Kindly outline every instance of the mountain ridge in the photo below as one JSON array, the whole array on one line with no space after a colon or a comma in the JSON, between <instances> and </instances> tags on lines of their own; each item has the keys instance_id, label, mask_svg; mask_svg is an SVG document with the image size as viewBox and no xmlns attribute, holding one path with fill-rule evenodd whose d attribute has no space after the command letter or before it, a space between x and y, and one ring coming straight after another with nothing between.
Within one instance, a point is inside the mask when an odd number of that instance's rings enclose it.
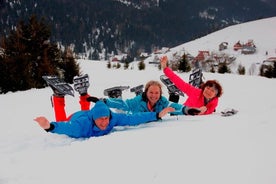
<instances>
[{"instance_id":1,"label":"mountain ridge","mask_svg":"<svg viewBox=\"0 0 276 184\"><path fill-rule=\"evenodd\" d=\"M211 0L194 2L190 0L183 1L179 0L159 0L139 1L135 0L121 1L107 0L95 1L82 0L77 3L71 0L54 0L50 3L45 0L38 1L34 0L30 1L22 0L11 2L1 0L0 23L0 36L8 36L9 30L14 29L17 22L21 19L27 19L31 14L35 14L39 17L45 17L50 26L52 31L52 35L51 39L55 42L59 42L66 46L73 45L76 53L88 53L90 59L99 59L100 53L104 53L105 59L110 54L123 52L135 57L139 53L143 51L149 52L156 48L165 46L170 47L186 42L227 26L239 23L275 15L272 8L266 3L259 0L233 1L232 2ZM136 6L126 6L131 3Z\"/></svg>"}]
</instances>

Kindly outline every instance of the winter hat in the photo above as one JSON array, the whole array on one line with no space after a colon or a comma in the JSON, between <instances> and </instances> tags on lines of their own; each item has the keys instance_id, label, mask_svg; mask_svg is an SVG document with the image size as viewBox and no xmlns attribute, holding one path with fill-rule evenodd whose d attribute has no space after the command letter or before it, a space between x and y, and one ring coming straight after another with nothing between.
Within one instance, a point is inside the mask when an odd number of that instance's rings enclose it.
<instances>
[{"instance_id":1,"label":"winter hat","mask_svg":"<svg viewBox=\"0 0 276 184\"><path fill-rule=\"evenodd\" d=\"M99 100L100 101L96 102L93 108L93 114L92 116L94 120L95 120L102 117L109 117L110 115L110 111L106 104L103 101Z\"/></svg>"}]
</instances>

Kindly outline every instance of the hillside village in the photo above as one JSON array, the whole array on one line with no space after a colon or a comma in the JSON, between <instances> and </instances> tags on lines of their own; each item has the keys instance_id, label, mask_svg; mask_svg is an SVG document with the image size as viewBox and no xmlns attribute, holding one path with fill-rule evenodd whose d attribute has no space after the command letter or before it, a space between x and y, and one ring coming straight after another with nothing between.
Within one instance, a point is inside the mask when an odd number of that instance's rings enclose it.
<instances>
[{"instance_id":1,"label":"hillside village","mask_svg":"<svg viewBox=\"0 0 276 184\"><path fill-rule=\"evenodd\" d=\"M246 42L238 40L235 44L231 45L227 42L221 42L217 47L219 49L211 51L209 50L198 50L197 55L193 56L184 49L183 49L172 54L173 56L171 60L172 65L179 65L184 54L191 67L195 67L195 63L199 63L202 68L204 72L217 72L219 65L225 65L231 67L230 65L236 60L236 56L234 54L230 54L226 51L232 50L237 55L244 55L244 56L256 54L258 48L255 44L253 39L248 39L248 41ZM161 49L157 49L151 54L143 52L140 54L140 58L138 58L138 61L142 61L147 60L149 64L154 64L157 66L159 65L160 57L170 52L172 50L167 47L162 47ZM276 61L276 57L268 57L264 60L260 62L260 70L271 70L269 67L273 66ZM118 63L124 63L126 60L127 54L121 54L123 55L118 55L111 57L110 61L113 62L114 66ZM241 64L238 70L244 70L237 73L241 74L245 74L245 70ZM236 72L229 69L229 73ZM260 71L260 73L265 73L265 71ZM266 51L266 56L269 53ZM177 68L173 67L177 70Z\"/></svg>"}]
</instances>

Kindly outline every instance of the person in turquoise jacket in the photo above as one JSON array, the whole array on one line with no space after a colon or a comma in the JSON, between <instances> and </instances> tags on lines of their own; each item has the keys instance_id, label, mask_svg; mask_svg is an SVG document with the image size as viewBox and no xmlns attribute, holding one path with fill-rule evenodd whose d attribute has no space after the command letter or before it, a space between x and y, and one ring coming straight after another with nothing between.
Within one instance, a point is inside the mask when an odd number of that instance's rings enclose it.
<instances>
[{"instance_id":1,"label":"person in turquoise jacket","mask_svg":"<svg viewBox=\"0 0 276 184\"><path fill-rule=\"evenodd\" d=\"M156 112L158 113L167 108L174 108L174 111L170 112L173 115L182 115L186 114L193 115L192 113L192 109L181 104L169 102L169 101L166 97L162 96L162 86L160 82L158 81L151 80L145 85L145 89L143 93L136 96L136 97L129 99L124 100L120 98L107 98L103 99L105 103L106 103L108 107L118 109L132 114L140 112ZM92 102L94 99L97 100L99 99L95 97L89 97L88 100L89 98Z\"/></svg>"},{"instance_id":2,"label":"person in turquoise jacket","mask_svg":"<svg viewBox=\"0 0 276 184\"><path fill-rule=\"evenodd\" d=\"M34 119L42 128L48 132L59 134L63 134L73 138L85 138L101 136L105 135L111 132L115 126L135 126L144 123L155 121L162 118L163 116L167 114L167 111L165 110L158 113L154 112L144 112L132 114L128 114L118 113L112 112L103 101L99 100L99 101L95 103L94 107L90 110L84 111L79 111L73 114L68 121L60 122L49 122L46 117L42 116L38 117Z\"/></svg>"}]
</instances>

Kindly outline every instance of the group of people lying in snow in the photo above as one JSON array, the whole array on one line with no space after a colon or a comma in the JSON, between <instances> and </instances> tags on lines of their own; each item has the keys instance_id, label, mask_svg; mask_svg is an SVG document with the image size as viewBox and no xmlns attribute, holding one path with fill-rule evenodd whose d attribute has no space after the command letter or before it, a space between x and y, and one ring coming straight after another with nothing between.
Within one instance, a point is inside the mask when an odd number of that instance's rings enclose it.
<instances>
[{"instance_id":1,"label":"group of people lying in snow","mask_svg":"<svg viewBox=\"0 0 276 184\"><path fill-rule=\"evenodd\" d=\"M167 114L169 113L173 115L204 115L213 113L218 105L219 98L222 94L222 88L218 81L214 80L209 80L204 83L202 83L200 88L195 87L183 80L177 75L167 66L168 59L165 55L160 61L161 67L164 73L175 85L179 89L185 93L188 97L184 104L174 103L170 102L166 97L162 96L162 84L158 81L149 81L145 86L144 92L131 99L111 98L99 99L96 97L91 96L87 93L88 85L84 88L77 89L80 95L80 101L81 111L76 112L67 117L65 110L65 95L59 91L54 86L48 85L53 89L52 102L55 114L56 121L50 122L46 117L42 116L37 117L34 119L45 131L53 133L62 134L75 138L86 138L106 135L106 134L110 133L115 126L135 126L141 124L159 120ZM116 108L124 111L127 113L120 113L112 111L110 108ZM90 103L95 102L95 104L90 110Z\"/></svg>"}]
</instances>

